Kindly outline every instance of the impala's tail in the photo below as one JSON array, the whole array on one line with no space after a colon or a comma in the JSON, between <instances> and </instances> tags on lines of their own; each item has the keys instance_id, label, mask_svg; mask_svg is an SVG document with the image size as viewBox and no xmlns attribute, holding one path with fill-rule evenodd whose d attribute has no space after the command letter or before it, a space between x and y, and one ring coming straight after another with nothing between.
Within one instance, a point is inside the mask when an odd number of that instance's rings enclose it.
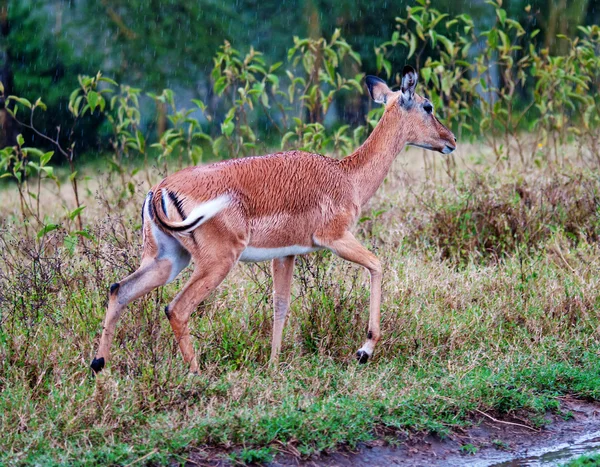
<instances>
[{"instance_id":1,"label":"impala's tail","mask_svg":"<svg viewBox=\"0 0 600 467\"><path fill-rule=\"evenodd\" d=\"M166 188L158 189L154 196L149 194L150 202L159 225L166 230L184 234L192 232L200 225L214 216L229 205L231 200L229 195L224 194L210 200L198 203L186 216L184 208L184 204L177 194L171 191ZM168 216L174 214L173 206L182 221L171 221Z\"/></svg>"}]
</instances>

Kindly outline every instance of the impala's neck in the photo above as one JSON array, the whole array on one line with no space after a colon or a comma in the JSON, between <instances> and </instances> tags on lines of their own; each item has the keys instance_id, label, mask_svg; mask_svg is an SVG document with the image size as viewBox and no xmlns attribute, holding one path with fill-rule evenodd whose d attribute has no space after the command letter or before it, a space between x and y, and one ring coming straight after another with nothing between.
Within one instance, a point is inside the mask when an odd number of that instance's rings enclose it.
<instances>
[{"instance_id":1,"label":"impala's neck","mask_svg":"<svg viewBox=\"0 0 600 467\"><path fill-rule=\"evenodd\" d=\"M398 116L386 111L380 121L366 141L353 153L340 162L348 171L359 195L361 205L365 204L374 194L384 180L395 158L405 145L407 140L403 130L403 125L397 120Z\"/></svg>"}]
</instances>

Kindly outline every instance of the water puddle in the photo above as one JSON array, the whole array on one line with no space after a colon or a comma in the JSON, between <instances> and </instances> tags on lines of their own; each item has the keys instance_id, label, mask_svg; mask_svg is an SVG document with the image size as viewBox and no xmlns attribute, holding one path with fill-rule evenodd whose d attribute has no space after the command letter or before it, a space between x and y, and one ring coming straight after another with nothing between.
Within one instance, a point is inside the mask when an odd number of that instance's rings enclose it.
<instances>
[{"instance_id":1,"label":"water puddle","mask_svg":"<svg viewBox=\"0 0 600 467\"><path fill-rule=\"evenodd\" d=\"M286 459L280 458L271 465L279 467L297 466L348 467L385 467L399 465L406 467L447 467L451 466L468 467L552 467L561 466L581 456L600 453L600 404L564 398L561 402L561 410L572 413L573 419L565 420L558 414L547 414L550 424L547 428L535 433L504 422L490 423L487 419L480 420L467 430L456 434L454 439L441 440L430 435L409 440L399 447L376 445L364 448L357 453L334 453L304 462L292 458ZM478 449L471 455L462 452L467 443ZM510 450L498 450L493 447L500 441Z\"/></svg>"},{"instance_id":2,"label":"water puddle","mask_svg":"<svg viewBox=\"0 0 600 467\"><path fill-rule=\"evenodd\" d=\"M541 467L561 465L579 457L583 455L596 453L600 451L600 430L580 436L572 441L546 447L529 449L527 453L522 457L518 457L511 460L488 464L488 466L501 467Z\"/></svg>"},{"instance_id":3,"label":"water puddle","mask_svg":"<svg viewBox=\"0 0 600 467\"><path fill-rule=\"evenodd\" d=\"M551 467L560 466L583 455L590 455L600 452L600 431L595 431L575 437L571 440L559 443L541 447L530 448L521 453L499 452L489 452L482 453L483 459L476 459L477 455L472 459L466 459L461 464L465 466L474 467ZM447 459L450 461L448 465L453 465L454 459Z\"/></svg>"}]
</instances>

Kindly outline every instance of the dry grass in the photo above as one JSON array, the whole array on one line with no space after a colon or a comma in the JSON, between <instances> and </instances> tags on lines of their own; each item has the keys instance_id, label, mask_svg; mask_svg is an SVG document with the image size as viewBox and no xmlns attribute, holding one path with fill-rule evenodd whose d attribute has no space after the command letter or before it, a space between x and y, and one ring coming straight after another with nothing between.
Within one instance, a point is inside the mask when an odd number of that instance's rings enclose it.
<instances>
[{"instance_id":1,"label":"dry grass","mask_svg":"<svg viewBox=\"0 0 600 467\"><path fill-rule=\"evenodd\" d=\"M182 285L189 273L131 305L118 326L110 368L94 380L87 367L96 347L104 312L107 286L137 268L139 245L139 206L147 188L141 183L136 195L109 218L104 214L112 198L96 194L104 179L89 180L86 216L94 240L82 240L71 250L64 245L65 231L57 230L40 240L24 235L9 190L2 191L5 221L0 229L0 416L2 463L123 464L147 455L143 460L161 463L205 446L238 452L238 459L266 461L277 449L304 455L407 430L428 430L444 436L453 426L466 423L477 408L501 416L523 410L533 414L559 407L555 396L567 393L590 398L600 398L597 361L599 321L598 176L584 168L511 170L456 171L456 178L439 175L415 179L402 158L357 227L358 235L384 261L383 337L372 363L358 368L353 357L367 329L368 279L362 271L324 252L301 259L295 272L292 311L285 330L281 368L276 372L267 368L271 323L271 285L267 265L238 265L214 295L198 309L191 325L202 376L188 378L163 312L164 306ZM418 165L419 151L409 158Z\"/></svg>"}]
</instances>

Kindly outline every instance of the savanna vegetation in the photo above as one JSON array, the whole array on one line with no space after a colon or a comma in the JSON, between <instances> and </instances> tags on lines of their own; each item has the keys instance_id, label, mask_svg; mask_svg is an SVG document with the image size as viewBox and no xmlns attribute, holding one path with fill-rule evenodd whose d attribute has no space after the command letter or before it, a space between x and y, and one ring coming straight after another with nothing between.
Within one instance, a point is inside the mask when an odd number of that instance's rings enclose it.
<instances>
[{"instance_id":1,"label":"savanna vegetation","mask_svg":"<svg viewBox=\"0 0 600 467\"><path fill-rule=\"evenodd\" d=\"M73 90L55 95L34 92L50 88L40 76L39 87L18 85L18 72L3 80L0 237L0 464L74 465L187 462L226 457L233 463L266 463L279 454L304 457L378 439L394 444L417 432L429 432L443 438L483 413L543 428L547 411L560 411L560 396L600 400L599 328L600 144L600 26L566 11L567 22L541 21L538 5L520 5L520 9L492 2L480 7L486 14L478 19L463 12L443 13L424 0L379 20L387 34L367 49L344 37L344 27L308 31L307 38L293 37L284 52L247 46L233 37L213 45L208 63L204 55L184 61L186 53L200 53L192 41L181 62L165 53L143 90L135 72L91 73L82 57L72 56ZM357 235L384 263L382 338L372 362L358 367L353 356L367 329L368 285L364 272L324 251L300 259L295 270L292 308L285 330L280 368L269 367L272 286L267 264L239 265L210 299L198 308L191 326L202 374L189 378L163 310L190 272L131 305L118 325L110 364L95 378L88 369L102 326L109 285L137 268L140 248L140 206L149 188L167 174L188 165L296 148L341 157L354 151L376 124L383 110L366 104L364 73L377 74L397 86L401 60L417 65L421 80L419 92L431 98L439 118L456 132L459 149L449 157L413 149L403 153L356 227ZM133 44L116 55L131 72L152 59L138 42L151 36L150 49L176 47L143 23L128 22L131 1L103 3L118 44ZM197 95L176 88L173 67L184 81L192 68L209 63L211 70ZM69 31L80 31L79 17L104 18L83 1ZM201 12L217 26L223 16L210 1ZM19 3L3 19L30 18ZM48 39L47 51L61 45Z\"/></svg>"}]
</instances>

